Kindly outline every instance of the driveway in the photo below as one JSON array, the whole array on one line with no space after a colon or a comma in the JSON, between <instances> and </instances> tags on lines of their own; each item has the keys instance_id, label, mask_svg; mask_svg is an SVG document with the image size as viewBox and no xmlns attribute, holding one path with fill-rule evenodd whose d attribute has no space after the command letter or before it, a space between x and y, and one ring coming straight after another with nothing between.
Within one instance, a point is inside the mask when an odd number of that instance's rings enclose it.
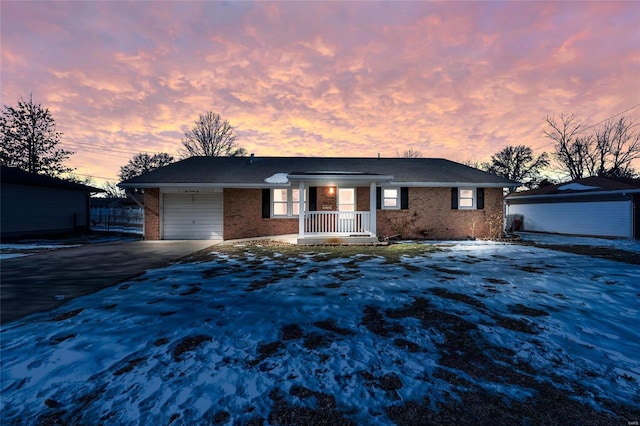
<instances>
[{"instance_id":1,"label":"driveway","mask_svg":"<svg viewBox=\"0 0 640 426\"><path fill-rule=\"evenodd\" d=\"M95 292L125 279L142 273L148 269L160 267L213 245L215 241L136 241L85 245L77 247L43 252L23 257L3 260L1 267L0 296L0 323L5 324L33 313L48 310L73 298Z\"/></svg>"}]
</instances>

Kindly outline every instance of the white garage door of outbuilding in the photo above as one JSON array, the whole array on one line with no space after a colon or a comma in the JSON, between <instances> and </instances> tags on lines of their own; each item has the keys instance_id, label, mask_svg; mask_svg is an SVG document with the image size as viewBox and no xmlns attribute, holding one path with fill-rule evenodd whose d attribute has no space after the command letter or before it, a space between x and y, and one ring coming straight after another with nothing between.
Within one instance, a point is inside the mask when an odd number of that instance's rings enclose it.
<instances>
[{"instance_id":1,"label":"white garage door of outbuilding","mask_svg":"<svg viewBox=\"0 0 640 426\"><path fill-rule=\"evenodd\" d=\"M182 239L187 240L201 239L206 240L223 240L223 212L222 193L214 193L212 194L163 194L163 239L170 240Z\"/></svg>"},{"instance_id":2,"label":"white garage door of outbuilding","mask_svg":"<svg viewBox=\"0 0 640 426\"><path fill-rule=\"evenodd\" d=\"M613 201L609 202L585 202L563 203L519 204L509 206L508 214L523 214L523 230L527 231L579 235L585 235L607 237L632 238L632 207L629 201Z\"/></svg>"}]
</instances>

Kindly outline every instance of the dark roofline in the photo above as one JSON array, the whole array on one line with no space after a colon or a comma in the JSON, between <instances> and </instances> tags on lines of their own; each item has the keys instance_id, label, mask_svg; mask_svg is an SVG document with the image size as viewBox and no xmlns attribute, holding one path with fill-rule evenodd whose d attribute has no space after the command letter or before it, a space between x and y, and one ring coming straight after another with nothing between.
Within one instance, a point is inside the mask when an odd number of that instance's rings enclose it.
<instances>
[{"instance_id":1,"label":"dark roofline","mask_svg":"<svg viewBox=\"0 0 640 426\"><path fill-rule=\"evenodd\" d=\"M507 188L520 186L518 182L445 159L435 158L421 158L417 159L399 158L354 157L255 157L193 157L171 164L120 183L119 187L130 188L178 187L200 186L235 187L274 187L264 180L276 173L283 173L301 178L306 175L321 176L340 176L344 178L362 176L393 176L393 183L408 186L475 186Z\"/></svg>"},{"instance_id":2,"label":"dark roofline","mask_svg":"<svg viewBox=\"0 0 640 426\"><path fill-rule=\"evenodd\" d=\"M4 166L0 166L0 180L3 184L8 183L20 185L44 187L91 192L105 192L102 189L49 176L30 173L15 167Z\"/></svg>"},{"instance_id":3,"label":"dark roofline","mask_svg":"<svg viewBox=\"0 0 640 426\"><path fill-rule=\"evenodd\" d=\"M533 198L552 197L556 198L567 197L578 197L582 195L597 194L628 193L640 193L640 179L618 178L609 178L595 176L591 177L582 178L563 183L545 186L531 190L511 193L505 198L510 199ZM559 190L563 187L572 184L578 184L586 186L592 186L595 188L581 190L575 189Z\"/></svg>"}]
</instances>

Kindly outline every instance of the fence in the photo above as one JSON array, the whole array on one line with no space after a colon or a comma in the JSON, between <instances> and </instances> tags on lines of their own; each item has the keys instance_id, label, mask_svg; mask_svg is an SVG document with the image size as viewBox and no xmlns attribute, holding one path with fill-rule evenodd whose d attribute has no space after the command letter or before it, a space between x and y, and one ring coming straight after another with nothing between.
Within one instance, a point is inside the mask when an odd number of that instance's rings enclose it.
<instances>
[{"instance_id":1,"label":"fence","mask_svg":"<svg viewBox=\"0 0 640 426\"><path fill-rule=\"evenodd\" d=\"M131 229L138 232L142 230L143 226L144 217L142 209L136 208L91 208L90 215L91 228L96 229L115 230L115 228L122 228Z\"/></svg>"}]
</instances>

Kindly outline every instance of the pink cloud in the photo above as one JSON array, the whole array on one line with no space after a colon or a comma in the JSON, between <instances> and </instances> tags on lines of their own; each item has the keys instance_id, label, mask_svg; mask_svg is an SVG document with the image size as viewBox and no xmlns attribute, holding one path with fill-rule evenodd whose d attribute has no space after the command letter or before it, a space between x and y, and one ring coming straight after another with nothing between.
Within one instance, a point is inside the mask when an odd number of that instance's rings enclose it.
<instances>
[{"instance_id":1,"label":"pink cloud","mask_svg":"<svg viewBox=\"0 0 640 426\"><path fill-rule=\"evenodd\" d=\"M422 150L425 156L483 160L508 144L545 145L541 136L544 115L575 112L587 123L594 123L640 103L640 59L638 54L640 9L635 3L617 2L576 3L572 2L407 2L400 3L322 2L214 3L184 2L130 3L110 2L2 2L2 103L13 103L21 95L34 94L34 98L52 110L66 142L78 152L71 160L84 173L115 178L121 164L138 151L177 153L182 134L201 113L213 108L237 128L240 144L259 155L395 155L410 147ZM630 112L639 118L640 108Z\"/></svg>"}]
</instances>

